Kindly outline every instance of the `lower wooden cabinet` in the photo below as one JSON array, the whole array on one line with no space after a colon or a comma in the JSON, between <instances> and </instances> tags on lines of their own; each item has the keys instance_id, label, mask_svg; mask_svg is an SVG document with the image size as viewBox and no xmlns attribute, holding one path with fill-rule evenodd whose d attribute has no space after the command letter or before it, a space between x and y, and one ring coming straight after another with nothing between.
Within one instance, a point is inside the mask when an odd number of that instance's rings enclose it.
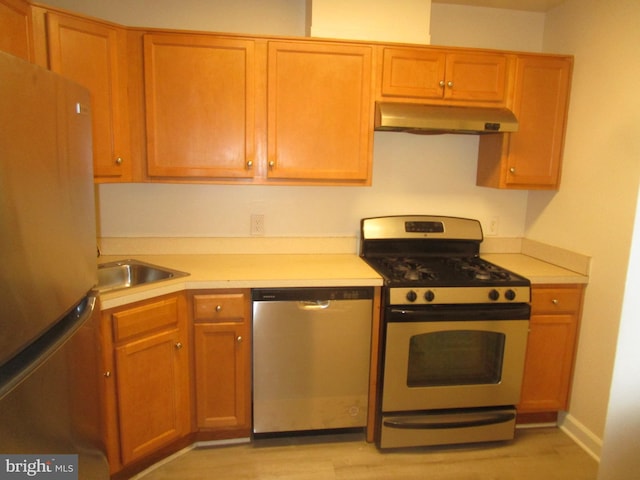
<instances>
[{"instance_id":1,"label":"lower wooden cabinet","mask_svg":"<svg viewBox=\"0 0 640 480\"><path fill-rule=\"evenodd\" d=\"M229 438L249 435L251 428L251 313L250 290L241 290L200 291L191 294L191 306L193 310L193 320L196 427L200 432L211 432L210 438Z\"/></svg>"},{"instance_id":2,"label":"lower wooden cabinet","mask_svg":"<svg viewBox=\"0 0 640 480\"><path fill-rule=\"evenodd\" d=\"M554 414L568 407L569 395L576 349L578 328L582 304L584 287L580 285L537 285L532 287L532 311L521 398L518 408L518 415L545 418L539 414Z\"/></svg>"},{"instance_id":3,"label":"lower wooden cabinet","mask_svg":"<svg viewBox=\"0 0 640 480\"><path fill-rule=\"evenodd\" d=\"M117 471L153 453L190 433L191 421L189 368L190 358L187 325L186 294L180 293L156 298L108 310L103 312L103 345L111 347L111 351L105 351L105 380L108 384L106 390L113 398L107 401L107 440L108 454L112 472Z\"/></svg>"},{"instance_id":4,"label":"lower wooden cabinet","mask_svg":"<svg viewBox=\"0 0 640 480\"><path fill-rule=\"evenodd\" d=\"M182 292L154 298L103 311L100 334L104 381L101 393L104 398L104 421L105 442L112 475L116 478L135 473L174 451L198 440L234 438L249 436L251 431L251 297L249 288Z\"/></svg>"}]
</instances>

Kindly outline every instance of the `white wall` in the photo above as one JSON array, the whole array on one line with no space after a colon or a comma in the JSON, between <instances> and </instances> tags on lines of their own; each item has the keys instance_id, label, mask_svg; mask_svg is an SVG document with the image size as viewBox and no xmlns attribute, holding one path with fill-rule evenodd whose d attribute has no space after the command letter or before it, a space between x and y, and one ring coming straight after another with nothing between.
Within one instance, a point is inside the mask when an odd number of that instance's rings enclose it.
<instances>
[{"instance_id":1,"label":"white wall","mask_svg":"<svg viewBox=\"0 0 640 480\"><path fill-rule=\"evenodd\" d=\"M533 192L529 195L526 236L592 256L592 269L585 302L568 424L587 444L593 439L596 451L604 433L609 388L621 312L640 174L639 96L640 60L637 50L640 43L640 4L635 0L569 0L547 15L544 49L553 51L562 49L576 56L564 159L562 187L558 193Z\"/></svg>"},{"instance_id":2,"label":"white wall","mask_svg":"<svg viewBox=\"0 0 640 480\"><path fill-rule=\"evenodd\" d=\"M619 338L604 438L604 443L598 475L598 480L617 480L631 474L636 476L640 469L640 411L640 381L640 364L638 350L638 339L640 339L640 297L638 293L640 289L640 195L636 207L635 230L626 283L622 317L619 332Z\"/></svg>"},{"instance_id":3,"label":"white wall","mask_svg":"<svg viewBox=\"0 0 640 480\"><path fill-rule=\"evenodd\" d=\"M251 212L265 214L265 236L334 236L357 235L359 227L359 219L367 216L414 213L465 215L488 221L492 215L500 214L500 236L517 237L523 233L527 192L507 192L475 186L475 170L478 139L472 136L463 136L452 139L450 135L430 137L384 132L375 134L373 187L288 187L266 186L157 185L126 184L103 186L100 190L101 218L101 233L103 237L124 236L147 236L240 237L249 235L249 220Z\"/></svg>"},{"instance_id":4,"label":"white wall","mask_svg":"<svg viewBox=\"0 0 640 480\"><path fill-rule=\"evenodd\" d=\"M90 0L42 0L43 4L55 6L128 26L133 26L211 31L234 33L249 33L271 35L305 35L305 0L235 0L231 2L227 0Z\"/></svg>"},{"instance_id":5,"label":"white wall","mask_svg":"<svg viewBox=\"0 0 640 480\"><path fill-rule=\"evenodd\" d=\"M307 35L315 37L333 38L429 44L430 40L429 28L430 26L431 0L376 0L374 9L371 0L350 0L346 2L342 0L307 0Z\"/></svg>"},{"instance_id":6,"label":"white wall","mask_svg":"<svg viewBox=\"0 0 640 480\"><path fill-rule=\"evenodd\" d=\"M431 29L432 45L454 46L526 51L542 51L545 13L513 10L432 3ZM561 50L555 53L566 53Z\"/></svg>"}]
</instances>

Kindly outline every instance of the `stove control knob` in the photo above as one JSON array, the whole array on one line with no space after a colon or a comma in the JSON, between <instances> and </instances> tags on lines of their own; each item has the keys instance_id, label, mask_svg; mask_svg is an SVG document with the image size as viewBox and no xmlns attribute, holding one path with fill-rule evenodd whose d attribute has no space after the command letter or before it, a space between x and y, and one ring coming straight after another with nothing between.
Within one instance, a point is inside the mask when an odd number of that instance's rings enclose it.
<instances>
[{"instance_id":1,"label":"stove control knob","mask_svg":"<svg viewBox=\"0 0 640 480\"><path fill-rule=\"evenodd\" d=\"M488 295L489 299L493 301L497 301L498 300L500 296L499 292L495 289L492 289L489 293Z\"/></svg>"},{"instance_id":2,"label":"stove control knob","mask_svg":"<svg viewBox=\"0 0 640 480\"><path fill-rule=\"evenodd\" d=\"M434 300L435 296L434 292L430 290L427 290L424 295L424 299L428 302L432 302Z\"/></svg>"},{"instance_id":3,"label":"stove control knob","mask_svg":"<svg viewBox=\"0 0 640 480\"><path fill-rule=\"evenodd\" d=\"M406 295L406 299L410 302L415 302L417 298L417 295L415 291L411 290Z\"/></svg>"},{"instance_id":4,"label":"stove control knob","mask_svg":"<svg viewBox=\"0 0 640 480\"><path fill-rule=\"evenodd\" d=\"M508 289L505 293L505 297L506 299L511 301L515 299L516 298L516 294L514 290L510 289Z\"/></svg>"}]
</instances>

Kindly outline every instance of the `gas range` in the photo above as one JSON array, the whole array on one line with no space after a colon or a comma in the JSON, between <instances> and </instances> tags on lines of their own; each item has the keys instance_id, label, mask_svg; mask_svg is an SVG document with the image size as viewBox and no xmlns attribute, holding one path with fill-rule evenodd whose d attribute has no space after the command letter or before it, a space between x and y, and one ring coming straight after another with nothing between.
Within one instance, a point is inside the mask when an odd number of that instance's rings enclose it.
<instances>
[{"instance_id":1,"label":"gas range","mask_svg":"<svg viewBox=\"0 0 640 480\"><path fill-rule=\"evenodd\" d=\"M380 387L376 401L376 442L380 448L388 448L505 440L514 438L516 410L514 406L519 400L527 342L530 314L530 281L479 257L479 247L484 238L478 220L452 217L418 215L368 218L361 221L361 257L384 277L381 319L381 348L378 354Z\"/></svg>"},{"instance_id":2,"label":"gas range","mask_svg":"<svg viewBox=\"0 0 640 480\"><path fill-rule=\"evenodd\" d=\"M387 305L411 305L519 303L530 302L530 281L525 278L479 257L479 246L483 239L481 227L477 220L452 217L428 216L421 215L366 218L361 221L361 255L384 279Z\"/></svg>"}]
</instances>

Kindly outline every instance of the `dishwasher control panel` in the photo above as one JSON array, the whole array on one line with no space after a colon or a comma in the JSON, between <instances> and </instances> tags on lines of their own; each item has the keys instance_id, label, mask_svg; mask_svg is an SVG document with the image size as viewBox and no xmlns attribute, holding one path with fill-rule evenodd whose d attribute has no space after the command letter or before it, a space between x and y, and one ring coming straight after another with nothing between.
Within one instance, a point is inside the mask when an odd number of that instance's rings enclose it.
<instances>
[{"instance_id":1,"label":"dishwasher control panel","mask_svg":"<svg viewBox=\"0 0 640 480\"><path fill-rule=\"evenodd\" d=\"M252 290L252 301L314 301L337 300L348 300L373 299L373 287L319 287L317 288L280 288L258 289Z\"/></svg>"}]
</instances>

